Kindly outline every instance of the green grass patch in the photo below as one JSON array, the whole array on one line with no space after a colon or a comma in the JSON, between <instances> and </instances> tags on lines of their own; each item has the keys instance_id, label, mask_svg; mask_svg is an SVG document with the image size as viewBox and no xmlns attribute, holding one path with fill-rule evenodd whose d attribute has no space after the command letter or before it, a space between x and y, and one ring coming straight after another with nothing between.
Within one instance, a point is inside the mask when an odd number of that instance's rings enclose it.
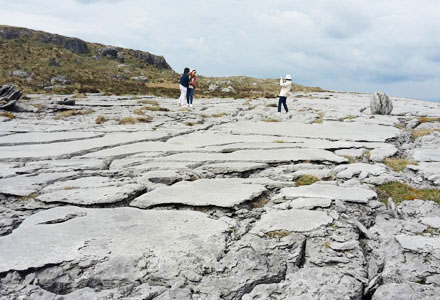
<instances>
[{"instance_id":1,"label":"green grass patch","mask_svg":"<svg viewBox=\"0 0 440 300\"><path fill-rule=\"evenodd\" d=\"M385 203L390 196L396 204L406 200L412 200L417 199L434 201L440 204L440 189L417 189L410 186L406 184L399 182L391 182L377 187L377 191L379 199Z\"/></svg>"},{"instance_id":2,"label":"green grass patch","mask_svg":"<svg viewBox=\"0 0 440 300\"><path fill-rule=\"evenodd\" d=\"M278 140L274 140L273 143L286 143L286 141L285 140L277 139Z\"/></svg>"},{"instance_id":3,"label":"green grass patch","mask_svg":"<svg viewBox=\"0 0 440 300\"><path fill-rule=\"evenodd\" d=\"M303 175L301 176L295 180L295 182L297 186L310 185L318 181L320 181L320 179L315 176L311 175Z\"/></svg>"}]
</instances>

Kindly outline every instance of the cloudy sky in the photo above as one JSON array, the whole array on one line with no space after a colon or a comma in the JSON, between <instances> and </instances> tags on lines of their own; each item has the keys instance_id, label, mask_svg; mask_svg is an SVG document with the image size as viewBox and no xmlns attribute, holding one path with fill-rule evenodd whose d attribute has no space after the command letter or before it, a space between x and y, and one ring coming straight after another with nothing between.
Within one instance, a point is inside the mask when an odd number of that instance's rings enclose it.
<instances>
[{"instance_id":1,"label":"cloudy sky","mask_svg":"<svg viewBox=\"0 0 440 300\"><path fill-rule=\"evenodd\" d=\"M174 70L181 72L185 66L196 68L202 75L217 76L245 75L264 78L277 78L290 72L297 83L334 90L369 92L382 90L391 95L427 99L440 99L440 1L436 0L276 0L191 0L187 1L169 0L0 0L0 24L21 26L80 38L87 41L138 49L164 56Z\"/></svg>"}]
</instances>

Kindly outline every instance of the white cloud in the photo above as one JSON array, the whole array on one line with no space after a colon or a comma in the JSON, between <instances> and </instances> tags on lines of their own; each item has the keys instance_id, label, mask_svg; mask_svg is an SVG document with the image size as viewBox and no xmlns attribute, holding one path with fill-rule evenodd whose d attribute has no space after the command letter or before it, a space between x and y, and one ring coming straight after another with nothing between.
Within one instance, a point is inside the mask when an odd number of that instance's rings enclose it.
<instances>
[{"instance_id":1,"label":"white cloud","mask_svg":"<svg viewBox=\"0 0 440 300\"><path fill-rule=\"evenodd\" d=\"M310 1L290 0L230 0L217 1L211 0L176 1L170 0L155 1L129 0L69 0L61 2L53 0L32 0L12 1L0 0L2 7L0 18L4 24L28 27L78 37L88 41L140 49L164 56L177 72L187 66L197 68L202 75L246 75L262 77L277 77L286 73L293 73L299 83L329 88L372 92L380 89L392 91L396 95L415 97L440 97L440 54L440 23L437 13L440 9L440 2L433 0L414 1L410 0L314 0Z\"/></svg>"}]
</instances>

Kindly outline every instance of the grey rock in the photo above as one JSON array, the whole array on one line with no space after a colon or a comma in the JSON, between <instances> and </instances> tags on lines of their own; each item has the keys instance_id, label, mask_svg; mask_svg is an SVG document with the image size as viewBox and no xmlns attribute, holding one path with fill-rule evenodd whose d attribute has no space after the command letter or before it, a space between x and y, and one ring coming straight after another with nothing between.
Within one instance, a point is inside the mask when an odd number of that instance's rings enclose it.
<instances>
[{"instance_id":1,"label":"grey rock","mask_svg":"<svg viewBox=\"0 0 440 300\"><path fill-rule=\"evenodd\" d=\"M333 185L327 184L318 183L314 183L314 184L306 186L295 187L282 189L280 193L274 199L293 199L302 197L315 198L317 197L320 198L337 199L348 202L363 203L367 203L371 199L378 197L375 192L365 188L355 187L341 187Z\"/></svg>"},{"instance_id":2,"label":"grey rock","mask_svg":"<svg viewBox=\"0 0 440 300\"><path fill-rule=\"evenodd\" d=\"M381 92L377 92L377 93L372 94L370 101L370 109L372 114L376 114L387 115L391 114L391 113L393 109L393 105L391 100L385 93Z\"/></svg>"},{"instance_id":3,"label":"grey rock","mask_svg":"<svg viewBox=\"0 0 440 300\"><path fill-rule=\"evenodd\" d=\"M26 78L30 76L29 75L27 72L20 70L15 70L10 72L9 71L9 75L22 78Z\"/></svg>"},{"instance_id":4,"label":"grey rock","mask_svg":"<svg viewBox=\"0 0 440 300\"><path fill-rule=\"evenodd\" d=\"M130 79L136 81L144 83L148 82L148 78L142 75L140 76L131 77Z\"/></svg>"},{"instance_id":5,"label":"grey rock","mask_svg":"<svg viewBox=\"0 0 440 300\"><path fill-rule=\"evenodd\" d=\"M0 237L0 256L5 259L0 260L0 272L6 272L10 270L26 270L32 268L37 268L50 264L57 264L67 261L78 261L86 257L90 257L100 261L107 257L108 263L103 262L101 267L111 268L113 259L124 257L128 259L139 259L146 255L149 262L148 270L160 277L177 275L180 271L200 268L204 263L208 267L223 251L225 245L221 235L227 228L226 224L221 221L212 220L202 213L186 211L146 211L133 208L91 209L72 207L59 207L38 213L26 219L16 231L6 237ZM82 215L68 220L59 219L71 214ZM26 251L32 246L32 252Z\"/></svg>"},{"instance_id":6,"label":"grey rock","mask_svg":"<svg viewBox=\"0 0 440 300\"><path fill-rule=\"evenodd\" d=\"M118 57L118 50L116 48L112 47L106 47L98 50L98 53L102 55L103 56L114 59L117 59Z\"/></svg>"},{"instance_id":7,"label":"grey rock","mask_svg":"<svg viewBox=\"0 0 440 300\"><path fill-rule=\"evenodd\" d=\"M69 85L72 84L72 81L65 76L63 75L59 75L51 78L50 81L52 85L57 84Z\"/></svg>"},{"instance_id":8,"label":"grey rock","mask_svg":"<svg viewBox=\"0 0 440 300\"><path fill-rule=\"evenodd\" d=\"M395 146L391 145L389 147L383 148L377 148L371 151L370 156L370 160L374 161L375 162L383 162L385 158L390 157L396 154L398 150Z\"/></svg>"},{"instance_id":9,"label":"grey rock","mask_svg":"<svg viewBox=\"0 0 440 300\"><path fill-rule=\"evenodd\" d=\"M413 129L417 127L420 123L419 119L415 118L417 119L413 119L408 122L406 126L407 129Z\"/></svg>"},{"instance_id":10,"label":"grey rock","mask_svg":"<svg viewBox=\"0 0 440 300\"><path fill-rule=\"evenodd\" d=\"M412 300L416 299L431 300L437 300L440 292L440 288L429 285L425 285L414 283L409 283L406 282L402 283L391 283L379 286L372 298L374 300L393 300L397 299L402 300Z\"/></svg>"},{"instance_id":11,"label":"grey rock","mask_svg":"<svg viewBox=\"0 0 440 300\"><path fill-rule=\"evenodd\" d=\"M263 215L261 219L257 222L255 226L251 231L251 233L258 234L284 230L292 232L305 232L310 231L331 223L334 220L324 212L316 211L291 209L293 210L281 211L275 211L277 210L270 211Z\"/></svg>"},{"instance_id":12,"label":"grey rock","mask_svg":"<svg viewBox=\"0 0 440 300\"><path fill-rule=\"evenodd\" d=\"M185 181L177 183L169 187L163 187L156 189L137 198L131 203L131 206L145 208L157 205L172 204L181 204L195 206L207 206L232 207L244 202L253 200L266 191L265 187L257 184L248 184L232 179L202 179L192 182Z\"/></svg>"}]
</instances>

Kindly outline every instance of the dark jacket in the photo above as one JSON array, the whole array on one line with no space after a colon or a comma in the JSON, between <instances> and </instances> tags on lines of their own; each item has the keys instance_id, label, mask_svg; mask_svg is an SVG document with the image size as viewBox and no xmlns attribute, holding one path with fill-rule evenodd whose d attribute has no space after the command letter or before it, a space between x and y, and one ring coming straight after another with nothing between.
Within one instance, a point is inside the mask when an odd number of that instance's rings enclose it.
<instances>
[{"instance_id":1,"label":"dark jacket","mask_svg":"<svg viewBox=\"0 0 440 300\"><path fill-rule=\"evenodd\" d=\"M189 78L188 74L183 74L180 79L180 84L185 87L188 88L189 84Z\"/></svg>"}]
</instances>

